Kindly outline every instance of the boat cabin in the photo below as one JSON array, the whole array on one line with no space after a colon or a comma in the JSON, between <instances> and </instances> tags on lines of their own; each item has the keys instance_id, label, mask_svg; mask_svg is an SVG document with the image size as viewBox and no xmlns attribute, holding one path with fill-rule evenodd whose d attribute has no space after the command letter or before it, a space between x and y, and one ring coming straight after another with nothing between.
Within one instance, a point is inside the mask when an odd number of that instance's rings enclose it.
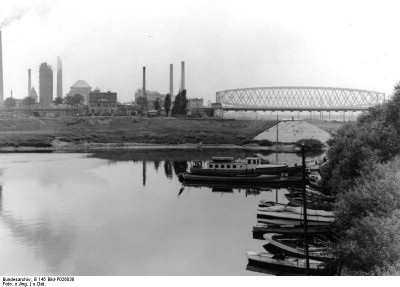
<instances>
[{"instance_id":1,"label":"boat cabin","mask_svg":"<svg viewBox=\"0 0 400 287\"><path fill-rule=\"evenodd\" d=\"M208 162L208 169L229 170L239 170L256 169L257 165L261 164L261 160L259 158L253 157L249 157L244 160L240 160L240 159L235 161L233 157L214 157L213 156L212 161Z\"/></svg>"}]
</instances>

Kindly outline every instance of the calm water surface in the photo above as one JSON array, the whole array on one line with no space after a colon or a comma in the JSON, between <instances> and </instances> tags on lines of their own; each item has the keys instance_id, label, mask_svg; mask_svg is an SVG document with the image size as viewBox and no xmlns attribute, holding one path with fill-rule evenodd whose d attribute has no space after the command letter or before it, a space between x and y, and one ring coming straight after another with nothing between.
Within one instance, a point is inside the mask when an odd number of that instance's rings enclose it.
<instances>
[{"instance_id":1,"label":"calm water surface","mask_svg":"<svg viewBox=\"0 0 400 287\"><path fill-rule=\"evenodd\" d=\"M246 270L247 262L246 251L262 251L264 242L252 238L252 228L256 223L256 212L258 203L261 199L285 202L284 190L256 191L244 188L220 191L207 187L185 187L182 192L182 184L178 181L177 174L188 167L188 159L204 160L217 155L245 157L245 152L231 151L223 152L219 151L189 152L176 151L162 152L149 151L132 153L68 154L0 154L0 275L260 275ZM296 154L279 155L281 161L301 161ZM275 154L263 156L275 160Z\"/></svg>"}]
</instances>

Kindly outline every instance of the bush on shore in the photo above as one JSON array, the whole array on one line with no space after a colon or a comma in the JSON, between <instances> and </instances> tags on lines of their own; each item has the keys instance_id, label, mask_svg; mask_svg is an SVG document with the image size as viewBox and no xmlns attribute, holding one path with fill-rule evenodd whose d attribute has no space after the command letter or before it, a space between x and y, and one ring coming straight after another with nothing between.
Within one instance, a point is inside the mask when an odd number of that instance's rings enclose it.
<instances>
[{"instance_id":1,"label":"bush on shore","mask_svg":"<svg viewBox=\"0 0 400 287\"><path fill-rule=\"evenodd\" d=\"M331 147L328 153L329 163L325 170L325 178L329 178L325 186L332 191L343 190L354 185L356 178L361 175L363 168L368 168L376 162L379 163L386 162L400 154L400 84L396 85L392 99L385 103L371 108L360 116L355 123L349 123L342 127L334 138L328 142Z\"/></svg>"},{"instance_id":2,"label":"bush on shore","mask_svg":"<svg viewBox=\"0 0 400 287\"><path fill-rule=\"evenodd\" d=\"M320 150L324 148L325 146L322 142L316 139L299 139L295 144L296 146L301 148L303 143L304 145L304 149L309 151L312 150Z\"/></svg>"},{"instance_id":3,"label":"bush on shore","mask_svg":"<svg viewBox=\"0 0 400 287\"><path fill-rule=\"evenodd\" d=\"M363 174L357 179L354 188L345 192L339 193L335 207L336 213L336 221L335 226L336 234L339 239L335 248L335 251L340 254L344 264L348 269L360 272L373 274L390 266L396 266L400 259L400 179L397 172L400 168L400 156L393 161L387 164L379 164L375 166L371 172Z\"/></svg>"},{"instance_id":4,"label":"bush on shore","mask_svg":"<svg viewBox=\"0 0 400 287\"><path fill-rule=\"evenodd\" d=\"M381 105L371 108L360 116L355 123L349 123L342 127L328 144L332 147L328 152L328 162L322 170L322 174L325 179L324 187L337 196L337 201L335 206L336 220L335 234L337 242L333 249L339 254L345 268L349 270L354 274L365 275L380 275L399 274L400 268L400 178L397 173L400 168L400 117L400 85L396 85L392 99Z\"/></svg>"}]
</instances>

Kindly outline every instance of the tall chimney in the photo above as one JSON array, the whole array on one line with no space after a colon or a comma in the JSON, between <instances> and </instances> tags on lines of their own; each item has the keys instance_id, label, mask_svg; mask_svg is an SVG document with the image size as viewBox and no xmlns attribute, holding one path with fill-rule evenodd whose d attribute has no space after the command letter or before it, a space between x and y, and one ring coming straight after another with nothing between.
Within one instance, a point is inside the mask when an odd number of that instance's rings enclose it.
<instances>
[{"instance_id":1,"label":"tall chimney","mask_svg":"<svg viewBox=\"0 0 400 287\"><path fill-rule=\"evenodd\" d=\"M62 62L60 57L58 55L57 60L57 97L62 98L63 94L62 81Z\"/></svg>"},{"instance_id":2,"label":"tall chimney","mask_svg":"<svg viewBox=\"0 0 400 287\"><path fill-rule=\"evenodd\" d=\"M147 68L143 67L143 91L142 93L143 97L146 97L146 69Z\"/></svg>"},{"instance_id":3,"label":"tall chimney","mask_svg":"<svg viewBox=\"0 0 400 287\"><path fill-rule=\"evenodd\" d=\"M181 90L184 90L185 88L185 63L183 60L181 63Z\"/></svg>"},{"instance_id":4,"label":"tall chimney","mask_svg":"<svg viewBox=\"0 0 400 287\"><path fill-rule=\"evenodd\" d=\"M31 69L28 69L28 98L31 94Z\"/></svg>"},{"instance_id":5,"label":"tall chimney","mask_svg":"<svg viewBox=\"0 0 400 287\"><path fill-rule=\"evenodd\" d=\"M3 70L2 53L2 40L1 29L0 31L0 105L2 105L4 100L4 94L3 77Z\"/></svg>"},{"instance_id":6,"label":"tall chimney","mask_svg":"<svg viewBox=\"0 0 400 287\"><path fill-rule=\"evenodd\" d=\"M173 64L170 64L170 87L169 92L171 96L172 99L173 95Z\"/></svg>"}]
</instances>

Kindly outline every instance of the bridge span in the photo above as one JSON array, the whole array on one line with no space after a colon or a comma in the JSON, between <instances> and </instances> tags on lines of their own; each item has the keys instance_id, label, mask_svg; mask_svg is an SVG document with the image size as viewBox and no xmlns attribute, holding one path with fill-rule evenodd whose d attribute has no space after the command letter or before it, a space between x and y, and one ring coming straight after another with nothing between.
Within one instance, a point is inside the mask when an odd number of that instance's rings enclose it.
<instances>
[{"instance_id":1,"label":"bridge span","mask_svg":"<svg viewBox=\"0 0 400 287\"><path fill-rule=\"evenodd\" d=\"M385 100L385 94L380 92L364 90L340 88L320 87L265 87L261 88L251 88L237 89L221 91L216 93L216 102L221 104L223 110L242 111L295 111L340 112L348 112L365 111L370 107L375 105L382 104Z\"/></svg>"}]
</instances>

